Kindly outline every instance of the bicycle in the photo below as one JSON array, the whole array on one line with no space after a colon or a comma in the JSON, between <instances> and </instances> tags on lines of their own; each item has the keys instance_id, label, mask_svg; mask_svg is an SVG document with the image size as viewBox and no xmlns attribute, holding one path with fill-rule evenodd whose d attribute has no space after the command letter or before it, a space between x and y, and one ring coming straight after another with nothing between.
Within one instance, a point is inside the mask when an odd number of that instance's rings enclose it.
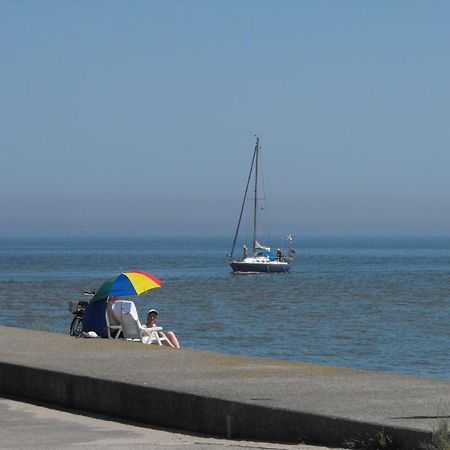
<instances>
[{"instance_id":1,"label":"bicycle","mask_svg":"<svg viewBox=\"0 0 450 450\"><path fill-rule=\"evenodd\" d=\"M83 320L84 312L88 304L88 301L84 301L70 300L69 303L69 310L74 316L70 325L69 334L76 337L80 336L83 331ZM92 297L96 293L92 292L85 292L84 294Z\"/></svg>"}]
</instances>

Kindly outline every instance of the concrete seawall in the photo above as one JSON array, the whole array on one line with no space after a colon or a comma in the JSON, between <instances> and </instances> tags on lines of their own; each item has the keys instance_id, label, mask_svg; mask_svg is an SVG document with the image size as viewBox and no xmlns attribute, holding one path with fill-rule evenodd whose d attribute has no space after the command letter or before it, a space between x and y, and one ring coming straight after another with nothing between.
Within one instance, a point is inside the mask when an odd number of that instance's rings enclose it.
<instances>
[{"instance_id":1,"label":"concrete seawall","mask_svg":"<svg viewBox=\"0 0 450 450\"><path fill-rule=\"evenodd\" d=\"M393 375L366 371L236 356L184 349L179 351L136 343L98 339L76 339L67 335L4 327L0 327L0 393L37 401L43 401L66 407L154 425L219 436L279 442L301 442L334 446L377 448L380 433L390 437L398 449L418 450L421 443L429 440L439 414L448 415L450 411L439 411L440 407L450 405L450 381Z\"/></svg>"}]
</instances>

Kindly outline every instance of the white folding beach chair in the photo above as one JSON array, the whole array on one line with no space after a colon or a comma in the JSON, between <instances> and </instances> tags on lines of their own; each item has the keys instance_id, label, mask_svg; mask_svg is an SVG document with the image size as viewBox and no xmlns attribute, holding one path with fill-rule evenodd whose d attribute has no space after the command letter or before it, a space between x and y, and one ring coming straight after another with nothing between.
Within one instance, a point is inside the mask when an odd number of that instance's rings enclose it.
<instances>
[{"instance_id":1,"label":"white folding beach chair","mask_svg":"<svg viewBox=\"0 0 450 450\"><path fill-rule=\"evenodd\" d=\"M163 340L168 338L161 338L158 332L162 331L162 327L157 327L147 328L143 327L139 320L135 304L131 301L122 300L115 302L113 309L120 312L120 321L124 337L126 340L137 341L148 344L155 343L161 346ZM145 331L148 335L144 335Z\"/></svg>"}]
</instances>

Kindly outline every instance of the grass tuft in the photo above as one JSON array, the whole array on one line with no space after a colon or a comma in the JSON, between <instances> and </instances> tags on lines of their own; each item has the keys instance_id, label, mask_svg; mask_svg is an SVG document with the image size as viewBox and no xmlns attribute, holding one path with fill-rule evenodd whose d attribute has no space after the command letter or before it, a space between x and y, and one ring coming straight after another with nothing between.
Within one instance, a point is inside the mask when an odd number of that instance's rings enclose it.
<instances>
[{"instance_id":1,"label":"grass tuft","mask_svg":"<svg viewBox=\"0 0 450 450\"><path fill-rule=\"evenodd\" d=\"M449 420L444 418L439 419L437 429L433 431L431 443L422 443L420 447L424 450L450 450L450 443Z\"/></svg>"}]
</instances>

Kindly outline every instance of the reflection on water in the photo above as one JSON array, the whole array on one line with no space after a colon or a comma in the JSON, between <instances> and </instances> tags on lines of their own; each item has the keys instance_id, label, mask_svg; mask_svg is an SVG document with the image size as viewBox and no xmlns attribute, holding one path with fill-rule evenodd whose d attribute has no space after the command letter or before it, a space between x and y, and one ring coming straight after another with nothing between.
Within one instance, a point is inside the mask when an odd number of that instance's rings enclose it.
<instances>
[{"instance_id":1,"label":"reflection on water","mask_svg":"<svg viewBox=\"0 0 450 450\"><path fill-rule=\"evenodd\" d=\"M0 240L0 324L63 332L67 332L72 317L68 310L68 300L73 299L85 300L83 290L97 289L104 280L119 272L138 268L150 271L165 281L164 287L134 299L142 318L149 307L160 309L160 321L165 328L175 330L184 346L215 351L421 375L450 379L450 289L449 284L450 262L450 239L310 239L297 243L297 259L290 274L232 274L225 260L230 242L220 239L200 240L180 239L41 240Z\"/></svg>"}]
</instances>

